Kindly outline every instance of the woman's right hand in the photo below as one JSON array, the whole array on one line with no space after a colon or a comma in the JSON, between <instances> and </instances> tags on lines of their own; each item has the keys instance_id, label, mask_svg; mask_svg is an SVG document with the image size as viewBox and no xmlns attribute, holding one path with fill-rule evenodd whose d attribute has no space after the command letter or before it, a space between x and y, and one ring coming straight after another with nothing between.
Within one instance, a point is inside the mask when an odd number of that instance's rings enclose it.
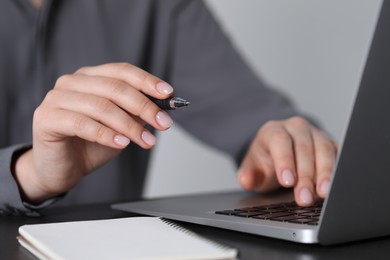
<instances>
[{"instance_id":1,"label":"woman's right hand","mask_svg":"<svg viewBox=\"0 0 390 260\"><path fill-rule=\"evenodd\" d=\"M92 67L85 67L70 75L65 75L59 78L54 87L35 111L33 121L33 148L23 154L17 159L14 169L14 174L25 200L34 203L38 203L48 198L58 195L67 191L80 181L82 177L103 165L116 155L132 141L144 149L149 149L155 145L156 139L143 125L148 124L158 130L167 130L172 124L172 120L169 115L152 102L146 95L161 99L169 97L173 92L173 88L167 83L139 68L126 63L113 63Z\"/></svg>"}]
</instances>

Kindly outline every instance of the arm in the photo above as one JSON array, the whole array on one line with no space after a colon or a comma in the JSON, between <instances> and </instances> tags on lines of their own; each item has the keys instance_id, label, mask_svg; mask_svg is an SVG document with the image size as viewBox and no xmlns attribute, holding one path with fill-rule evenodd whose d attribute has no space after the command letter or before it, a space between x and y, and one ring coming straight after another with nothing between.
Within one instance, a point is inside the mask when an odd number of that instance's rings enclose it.
<instances>
[{"instance_id":1,"label":"arm","mask_svg":"<svg viewBox=\"0 0 390 260\"><path fill-rule=\"evenodd\" d=\"M280 186L294 187L297 202L302 205L310 205L313 199L316 184L318 196L325 196L336 154L336 146L329 137L309 123L307 119L295 110L286 97L276 91L269 88L261 81L256 76L245 63L201 1L193 1L183 8L177 18L176 27L173 77L170 82L176 86L178 95L187 96L195 105L183 114L180 110L172 116L190 132L209 144L230 154L240 162L238 181L246 190L267 191Z\"/></svg>"}]
</instances>

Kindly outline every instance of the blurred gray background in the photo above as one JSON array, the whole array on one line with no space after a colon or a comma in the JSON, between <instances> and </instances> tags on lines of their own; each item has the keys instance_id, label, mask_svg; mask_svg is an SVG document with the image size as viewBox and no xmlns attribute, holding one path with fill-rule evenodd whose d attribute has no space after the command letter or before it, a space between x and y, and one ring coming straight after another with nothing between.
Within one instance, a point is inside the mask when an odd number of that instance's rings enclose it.
<instances>
[{"instance_id":1,"label":"blurred gray background","mask_svg":"<svg viewBox=\"0 0 390 260\"><path fill-rule=\"evenodd\" d=\"M341 142L361 76L381 4L381 0L328 0L324 1L314 0L207 0L206 2L226 32L256 73L269 84L288 95L299 109L315 117L322 125L337 141ZM155 148L147 181L145 197L153 197L239 189L236 179L234 162L228 156L199 143L176 125L170 130L159 135L158 144Z\"/></svg>"}]
</instances>

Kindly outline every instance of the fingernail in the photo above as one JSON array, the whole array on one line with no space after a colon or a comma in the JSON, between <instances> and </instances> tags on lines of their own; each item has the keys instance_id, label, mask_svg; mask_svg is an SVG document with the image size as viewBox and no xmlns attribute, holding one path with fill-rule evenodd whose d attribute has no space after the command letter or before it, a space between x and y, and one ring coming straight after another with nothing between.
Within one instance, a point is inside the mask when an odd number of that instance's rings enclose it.
<instances>
[{"instance_id":1,"label":"fingernail","mask_svg":"<svg viewBox=\"0 0 390 260\"><path fill-rule=\"evenodd\" d=\"M293 186L295 183L295 179L293 174L290 170L286 169L282 171L282 177L281 175L283 183L283 184L289 187Z\"/></svg>"},{"instance_id":2,"label":"fingernail","mask_svg":"<svg viewBox=\"0 0 390 260\"><path fill-rule=\"evenodd\" d=\"M160 126L165 127L163 128L168 128L172 126L173 122L171 118L166 112L163 111L159 111L156 116L156 120Z\"/></svg>"},{"instance_id":3,"label":"fingernail","mask_svg":"<svg viewBox=\"0 0 390 260\"><path fill-rule=\"evenodd\" d=\"M307 205L311 205L313 201L313 198L312 194L307 188L303 188L300 192L300 198L299 196L301 203Z\"/></svg>"},{"instance_id":4,"label":"fingernail","mask_svg":"<svg viewBox=\"0 0 390 260\"><path fill-rule=\"evenodd\" d=\"M329 180L326 180L322 181L320 188L320 191L323 196L326 196L328 194L330 186L330 182Z\"/></svg>"},{"instance_id":5,"label":"fingernail","mask_svg":"<svg viewBox=\"0 0 390 260\"><path fill-rule=\"evenodd\" d=\"M157 141L156 137L149 132L147 131L143 131L141 135L141 139L146 143L151 146L155 145Z\"/></svg>"},{"instance_id":6,"label":"fingernail","mask_svg":"<svg viewBox=\"0 0 390 260\"><path fill-rule=\"evenodd\" d=\"M160 82L156 84L156 88L159 93L160 91L160 93L165 95L166 94L171 94L173 91L173 89L168 83L164 82Z\"/></svg>"},{"instance_id":7,"label":"fingernail","mask_svg":"<svg viewBox=\"0 0 390 260\"><path fill-rule=\"evenodd\" d=\"M115 135L114 138L114 142L118 145L125 147L126 146L130 143L130 139L124 136L120 135Z\"/></svg>"}]
</instances>

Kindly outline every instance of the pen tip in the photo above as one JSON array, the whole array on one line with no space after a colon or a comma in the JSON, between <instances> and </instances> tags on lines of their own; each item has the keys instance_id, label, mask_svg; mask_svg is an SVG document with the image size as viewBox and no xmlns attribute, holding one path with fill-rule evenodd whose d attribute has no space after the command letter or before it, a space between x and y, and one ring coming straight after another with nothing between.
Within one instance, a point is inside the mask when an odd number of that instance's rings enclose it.
<instances>
[{"instance_id":1,"label":"pen tip","mask_svg":"<svg viewBox=\"0 0 390 260\"><path fill-rule=\"evenodd\" d=\"M174 100L174 105L176 108L190 105L190 102L184 99L180 98L177 98L177 96Z\"/></svg>"}]
</instances>

